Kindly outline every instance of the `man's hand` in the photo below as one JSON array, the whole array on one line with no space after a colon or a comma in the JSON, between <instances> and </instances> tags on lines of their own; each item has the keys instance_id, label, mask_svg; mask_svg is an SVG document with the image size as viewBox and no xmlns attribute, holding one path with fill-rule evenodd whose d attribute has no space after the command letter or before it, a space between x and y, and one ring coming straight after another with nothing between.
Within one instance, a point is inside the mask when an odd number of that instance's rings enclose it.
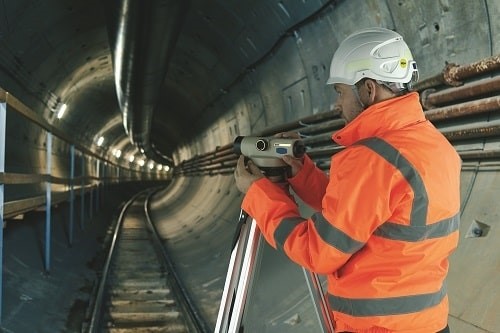
<instances>
[{"instance_id":1,"label":"man's hand","mask_svg":"<svg viewBox=\"0 0 500 333\"><path fill-rule=\"evenodd\" d=\"M245 164L245 158L242 154L238 160L234 175L236 182L237 187L242 193L246 193L254 181L258 180L265 177L261 170L250 160L248 162L246 167Z\"/></svg>"},{"instance_id":2,"label":"man's hand","mask_svg":"<svg viewBox=\"0 0 500 333\"><path fill-rule=\"evenodd\" d=\"M299 158L297 158L287 155L286 155L282 157L282 160L291 167L291 176L293 177L302 169L303 165L304 158L303 157ZM300 137L299 133L295 132L283 132L276 134L275 137L282 138L300 139Z\"/></svg>"},{"instance_id":3,"label":"man's hand","mask_svg":"<svg viewBox=\"0 0 500 333\"><path fill-rule=\"evenodd\" d=\"M287 155L286 155L282 157L282 160L291 167L291 177L292 177L296 176L298 172L302 169L303 165L303 158L297 158Z\"/></svg>"}]
</instances>

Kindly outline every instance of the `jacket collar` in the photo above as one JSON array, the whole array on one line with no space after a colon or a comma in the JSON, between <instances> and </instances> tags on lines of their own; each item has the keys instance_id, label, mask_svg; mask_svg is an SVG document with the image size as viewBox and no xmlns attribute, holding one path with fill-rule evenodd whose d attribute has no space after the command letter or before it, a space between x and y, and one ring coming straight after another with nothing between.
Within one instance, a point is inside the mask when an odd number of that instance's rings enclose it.
<instances>
[{"instance_id":1,"label":"jacket collar","mask_svg":"<svg viewBox=\"0 0 500 333\"><path fill-rule=\"evenodd\" d=\"M347 146L351 145L358 141L369 137L380 136L385 132L405 127L411 124L426 121L421 105L419 101L419 96L417 92L413 92L405 95L380 102L370 106L343 128L332 135L333 140L340 145Z\"/></svg>"}]
</instances>

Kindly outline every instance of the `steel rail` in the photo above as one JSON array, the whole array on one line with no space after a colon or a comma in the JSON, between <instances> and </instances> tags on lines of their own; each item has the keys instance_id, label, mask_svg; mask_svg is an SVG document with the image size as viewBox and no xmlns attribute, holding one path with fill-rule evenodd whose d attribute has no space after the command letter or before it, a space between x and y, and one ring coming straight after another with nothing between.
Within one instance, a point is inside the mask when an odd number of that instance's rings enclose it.
<instances>
[{"instance_id":1,"label":"steel rail","mask_svg":"<svg viewBox=\"0 0 500 333\"><path fill-rule=\"evenodd\" d=\"M121 228L125 214L127 210L136 199L139 196L143 194L143 191L136 194L126 203L121 211L116 224L108 254L103 268L102 275L97 291L90 322L87 333L98 333L100 328L100 324L102 312L101 311L103 303L104 292L105 292L108 275L113 257L113 255L116 250L117 241L119 232Z\"/></svg>"},{"instance_id":2,"label":"steel rail","mask_svg":"<svg viewBox=\"0 0 500 333\"><path fill-rule=\"evenodd\" d=\"M117 250L126 215L132 204L137 201L140 196L146 196L143 207L144 209L145 225L148 232L152 239L152 245L161 256L164 262L167 273L166 276L170 290L173 292L176 304L180 305L182 312L186 317L189 328L189 332L204 333L210 332L210 329L193 302L182 282L175 270L175 266L166 251L159 236L156 228L150 217L149 208L150 199L156 190L149 189L135 194L123 207L117 220L112 237L110 246L102 272L101 277L92 308L92 313L86 333L98 333L102 327L102 318L104 303L104 298L107 288L109 277L111 270L111 266L115 259L115 255L118 254Z\"/></svg>"},{"instance_id":3,"label":"steel rail","mask_svg":"<svg viewBox=\"0 0 500 333\"><path fill-rule=\"evenodd\" d=\"M179 301L180 305L184 311L184 314L187 314L189 319L190 332L203 333L209 333L211 330L192 299L189 293L182 282L182 280L177 273L173 262L165 249L159 236L159 234L152 220L149 212L150 210L149 205L150 199L154 193L151 193L146 199L144 203L144 211L147 223L151 231L151 235L154 241L154 245L161 254L166 264L168 273L167 278L170 284L173 288L174 293L178 296L175 298Z\"/></svg>"}]
</instances>

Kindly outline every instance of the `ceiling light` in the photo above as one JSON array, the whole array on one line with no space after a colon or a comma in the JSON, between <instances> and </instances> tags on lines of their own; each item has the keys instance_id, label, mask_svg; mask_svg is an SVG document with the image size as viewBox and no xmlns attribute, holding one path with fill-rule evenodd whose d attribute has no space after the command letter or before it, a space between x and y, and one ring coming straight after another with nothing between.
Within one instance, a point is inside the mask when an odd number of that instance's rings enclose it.
<instances>
[{"instance_id":1,"label":"ceiling light","mask_svg":"<svg viewBox=\"0 0 500 333\"><path fill-rule=\"evenodd\" d=\"M97 146L100 146L98 147L102 146L102 145L104 141L104 137L102 136L100 136L97 141Z\"/></svg>"},{"instance_id":2,"label":"ceiling light","mask_svg":"<svg viewBox=\"0 0 500 333\"><path fill-rule=\"evenodd\" d=\"M57 119L61 119L63 116L67 108L67 104L63 103L62 105L61 103L57 112L57 116L56 114Z\"/></svg>"}]
</instances>

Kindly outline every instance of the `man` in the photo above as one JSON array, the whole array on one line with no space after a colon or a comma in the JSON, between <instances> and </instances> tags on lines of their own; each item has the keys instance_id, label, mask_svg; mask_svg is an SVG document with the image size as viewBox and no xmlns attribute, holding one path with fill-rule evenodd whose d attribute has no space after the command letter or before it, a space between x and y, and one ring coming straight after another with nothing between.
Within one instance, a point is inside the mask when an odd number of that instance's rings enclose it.
<instances>
[{"instance_id":1,"label":"man","mask_svg":"<svg viewBox=\"0 0 500 333\"><path fill-rule=\"evenodd\" d=\"M245 166L243 156L239 159L235 174L237 187L245 194L242 207L256 222L270 245L283 251L295 262L311 271L328 276L328 299L337 332L403 332L420 333L447 332L448 303L445 280L448 270L448 257L457 247L460 197L459 186L461 162L455 150L433 125L426 120L419 101L418 93L409 91L417 76L417 68L410 51L400 35L390 30L370 27L352 34L340 44L333 57L328 81L338 94L337 105L347 125L331 137L346 149L332 157L329 178L306 156L302 161L285 156L284 161L292 167L292 176L288 181L296 194L318 212L308 219L301 218L296 204L287 192L267 179L251 161Z\"/></svg>"}]
</instances>

